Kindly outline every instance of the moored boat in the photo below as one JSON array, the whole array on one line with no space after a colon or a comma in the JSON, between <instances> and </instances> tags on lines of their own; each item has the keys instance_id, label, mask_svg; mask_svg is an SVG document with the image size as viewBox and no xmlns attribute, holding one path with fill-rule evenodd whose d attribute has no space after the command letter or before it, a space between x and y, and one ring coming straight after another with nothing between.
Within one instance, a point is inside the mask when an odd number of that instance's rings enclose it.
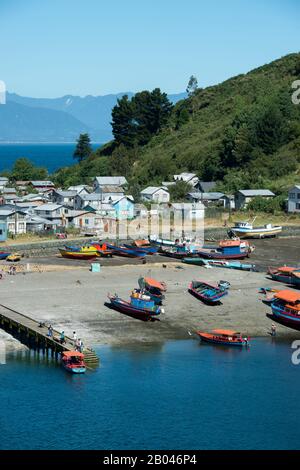
<instances>
[{"instance_id":1,"label":"moored boat","mask_svg":"<svg viewBox=\"0 0 300 470\"><path fill-rule=\"evenodd\" d=\"M144 319L150 319L159 315L165 312L160 306L156 305L154 301L150 299L150 297L144 294L134 290L131 295L129 302L122 299L116 294L112 296L113 295L107 295L110 301L113 308L122 313L123 313L143 318Z\"/></svg>"},{"instance_id":2,"label":"moored boat","mask_svg":"<svg viewBox=\"0 0 300 470\"><path fill-rule=\"evenodd\" d=\"M123 246L128 249L137 251L143 253L144 253L147 255L153 255L157 253L158 251L158 247L144 246L137 246L133 244L133 245L128 244L124 244Z\"/></svg>"},{"instance_id":3,"label":"moored boat","mask_svg":"<svg viewBox=\"0 0 300 470\"><path fill-rule=\"evenodd\" d=\"M299 287L300 287L300 268L284 266L277 268L273 267L269 267L267 273L273 280L292 285Z\"/></svg>"},{"instance_id":4,"label":"moored boat","mask_svg":"<svg viewBox=\"0 0 300 470\"><path fill-rule=\"evenodd\" d=\"M237 346L239 347L248 346L250 338L245 336L244 338L240 333L234 330L230 330L216 329L211 332L211 333L196 331L196 334L200 337L202 341L209 343L218 345L231 346Z\"/></svg>"},{"instance_id":5,"label":"moored boat","mask_svg":"<svg viewBox=\"0 0 300 470\"><path fill-rule=\"evenodd\" d=\"M275 319L276 317L280 322L286 325L292 327L296 327L298 330L300 326L300 293L290 290L281 290L283 291L276 292L272 301L271 304L272 313Z\"/></svg>"},{"instance_id":6,"label":"moored boat","mask_svg":"<svg viewBox=\"0 0 300 470\"><path fill-rule=\"evenodd\" d=\"M282 232L282 226L274 226L271 224L266 224L262 226L254 227L253 223L248 222L237 222L234 227L231 228L231 230L237 237L242 238L261 238L274 237Z\"/></svg>"},{"instance_id":7,"label":"moored boat","mask_svg":"<svg viewBox=\"0 0 300 470\"><path fill-rule=\"evenodd\" d=\"M194 296L200 300L206 303L212 304L216 304L220 302L221 298L228 295L228 289L230 284L224 281L220 281L218 285L212 285L202 281L192 281L189 286L189 292Z\"/></svg>"},{"instance_id":8,"label":"moored boat","mask_svg":"<svg viewBox=\"0 0 300 470\"><path fill-rule=\"evenodd\" d=\"M62 354L62 365L64 369L71 373L76 374L81 374L86 372L86 366L84 362L84 354L81 353L77 351L64 351Z\"/></svg>"}]
</instances>

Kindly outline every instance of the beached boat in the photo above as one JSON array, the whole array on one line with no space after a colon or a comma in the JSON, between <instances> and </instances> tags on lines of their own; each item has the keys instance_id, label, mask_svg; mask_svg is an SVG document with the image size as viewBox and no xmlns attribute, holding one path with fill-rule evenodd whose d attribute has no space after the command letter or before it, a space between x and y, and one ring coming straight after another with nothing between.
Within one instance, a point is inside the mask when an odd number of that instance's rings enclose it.
<instances>
[{"instance_id":1,"label":"beached boat","mask_svg":"<svg viewBox=\"0 0 300 470\"><path fill-rule=\"evenodd\" d=\"M126 246L119 246L108 244L107 243L107 247L114 255L127 257L134 258L144 258L146 255L146 253L134 248L130 249L125 247Z\"/></svg>"},{"instance_id":2,"label":"beached boat","mask_svg":"<svg viewBox=\"0 0 300 470\"><path fill-rule=\"evenodd\" d=\"M228 295L228 289L231 285L225 281L220 281L218 285L212 285L202 281L192 281L189 286L189 292L194 296L200 300L206 303L212 304L216 304L220 302L221 298Z\"/></svg>"},{"instance_id":3,"label":"beached boat","mask_svg":"<svg viewBox=\"0 0 300 470\"><path fill-rule=\"evenodd\" d=\"M137 246L133 244L132 245L128 244L125 244L121 246L123 246L128 249L137 251L143 253L144 253L147 255L152 255L157 254L158 250L158 247L144 246Z\"/></svg>"},{"instance_id":4,"label":"beached boat","mask_svg":"<svg viewBox=\"0 0 300 470\"><path fill-rule=\"evenodd\" d=\"M156 305L154 301L150 299L150 297L141 293L136 290L134 290L131 295L129 303L122 299L116 294L112 296L108 295L110 301L113 308L122 313L123 313L139 317L143 319L150 319L159 315L165 312L160 306Z\"/></svg>"},{"instance_id":5,"label":"beached boat","mask_svg":"<svg viewBox=\"0 0 300 470\"><path fill-rule=\"evenodd\" d=\"M248 222L237 222L234 227L231 228L231 230L237 237L242 238L261 238L274 237L282 232L282 226L273 226L272 224L268 224L261 226L253 227L253 223Z\"/></svg>"},{"instance_id":6,"label":"beached boat","mask_svg":"<svg viewBox=\"0 0 300 470\"><path fill-rule=\"evenodd\" d=\"M13 253L8 256L7 255L6 261L13 262L19 262L21 260L22 256L20 253Z\"/></svg>"},{"instance_id":7,"label":"beached boat","mask_svg":"<svg viewBox=\"0 0 300 470\"><path fill-rule=\"evenodd\" d=\"M98 253L96 251L92 252L84 253L77 251L70 251L63 249L59 249L60 253L63 258L71 259L84 260L91 260L98 257Z\"/></svg>"},{"instance_id":8,"label":"beached boat","mask_svg":"<svg viewBox=\"0 0 300 470\"><path fill-rule=\"evenodd\" d=\"M6 252L2 251L0 253L0 260L4 260L5 259L12 254L10 252Z\"/></svg>"},{"instance_id":9,"label":"beached boat","mask_svg":"<svg viewBox=\"0 0 300 470\"><path fill-rule=\"evenodd\" d=\"M286 326L295 327L299 329L300 325L300 293L295 291L289 290L283 290L274 294L274 298L271 304L272 313L275 319L277 319L282 323L288 325Z\"/></svg>"},{"instance_id":10,"label":"beached boat","mask_svg":"<svg viewBox=\"0 0 300 470\"><path fill-rule=\"evenodd\" d=\"M267 273L273 280L277 281L298 287L300 287L300 268L294 267L283 266L278 268L273 267L269 267Z\"/></svg>"},{"instance_id":11,"label":"beached boat","mask_svg":"<svg viewBox=\"0 0 300 470\"><path fill-rule=\"evenodd\" d=\"M139 287L140 287L140 291L145 293L147 295L154 301L156 305L161 305L165 297L163 293L165 292L167 288L165 283L163 282L155 281L157 280L147 277L140 277L138 281Z\"/></svg>"},{"instance_id":12,"label":"beached boat","mask_svg":"<svg viewBox=\"0 0 300 470\"><path fill-rule=\"evenodd\" d=\"M250 263L242 263L239 261L216 260L210 259L196 258L193 257L189 258L185 258L181 261L187 264L197 265L201 266L210 267L218 267L223 268L240 270L249 271L254 271L255 269L255 265Z\"/></svg>"},{"instance_id":13,"label":"beached boat","mask_svg":"<svg viewBox=\"0 0 300 470\"><path fill-rule=\"evenodd\" d=\"M232 240L221 240L218 247L206 248L200 249L197 253L200 258L217 259L243 259L249 257L250 253L254 250L254 247L250 246L247 241L242 241L239 239L234 239Z\"/></svg>"},{"instance_id":14,"label":"beached boat","mask_svg":"<svg viewBox=\"0 0 300 470\"><path fill-rule=\"evenodd\" d=\"M200 337L202 341L213 344L227 346L237 346L239 347L248 346L250 338L248 337L244 337L238 332L231 330L215 329L210 333L197 331L196 334Z\"/></svg>"},{"instance_id":15,"label":"beached boat","mask_svg":"<svg viewBox=\"0 0 300 470\"><path fill-rule=\"evenodd\" d=\"M62 354L62 365L64 369L71 373L76 374L81 374L86 372L86 366L84 362L84 354L81 353L77 351L64 351Z\"/></svg>"},{"instance_id":16,"label":"beached boat","mask_svg":"<svg viewBox=\"0 0 300 470\"><path fill-rule=\"evenodd\" d=\"M155 245L164 246L172 246L174 247L178 245L180 240L174 241L167 239L163 239L156 236L150 236L149 239L150 243Z\"/></svg>"}]
</instances>

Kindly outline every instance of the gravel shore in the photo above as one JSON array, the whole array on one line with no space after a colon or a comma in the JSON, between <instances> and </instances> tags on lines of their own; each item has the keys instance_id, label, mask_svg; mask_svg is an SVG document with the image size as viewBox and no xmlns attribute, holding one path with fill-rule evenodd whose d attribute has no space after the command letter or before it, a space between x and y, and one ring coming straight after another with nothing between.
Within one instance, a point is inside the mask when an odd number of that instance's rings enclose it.
<instances>
[{"instance_id":1,"label":"gravel shore","mask_svg":"<svg viewBox=\"0 0 300 470\"><path fill-rule=\"evenodd\" d=\"M207 269L202 267L185 265L179 262L159 263L140 265L103 266L100 273L92 273L87 269L76 269L64 271L20 274L13 276L6 276L0 283L1 303L36 319L50 323L57 329L62 329L70 336L74 330L88 345L106 344L115 345L140 342L161 342L171 339L182 339L190 337L190 333L198 329L206 331L216 328L226 328L235 329L251 336L268 336L270 331L271 321L266 315L271 310L259 300L263 297L257 293L261 286L286 287L267 279L264 272L246 272L215 268ZM108 308L105 304L108 292L117 293L125 299L129 298L130 291L137 285L137 281L140 275L148 275L167 283L168 289L164 303L165 313L160 316L160 321L145 322L132 318ZM221 305L213 306L205 305L190 295L187 290L189 282L193 279L198 279L213 282L228 280L231 284L230 292ZM278 336L296 338L300 338L300 333L286 327L277 325ZM14 347L15 341L9 341L10 347ZM1 334L1 339L7 339L7 335Z\"/></svg>"}]
</instances>

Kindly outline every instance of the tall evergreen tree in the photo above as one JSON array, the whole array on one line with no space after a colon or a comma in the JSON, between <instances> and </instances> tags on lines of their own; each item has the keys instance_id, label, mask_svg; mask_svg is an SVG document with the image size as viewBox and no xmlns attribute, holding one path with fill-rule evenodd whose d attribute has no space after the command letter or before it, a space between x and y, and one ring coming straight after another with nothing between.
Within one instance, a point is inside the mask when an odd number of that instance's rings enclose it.
<instances>
[{"instance_id":1,"label":"tall evergreen tree","mask_svg":"<svg viewBox=\"0 0 300 470\"><path fill-rule=\"evenodd\" d=\"M192 75L189 80L186 90L186 93L187 91L189 97L193 95L196 91L198 88L198 82L197 78L193 75Z\"/></svg>"},{"instance_id":2,"label":"tall evergreen tree","mask_svg":"<svg viewBox=\"0 0 300 470\"><path fill-rule=\"evenodd\" d=\"M81 162L86 159L91 155L92 151L91 143L89 135L86 133L82 133L84 134L80 134L79 138L77 140L77 144L74 152L73 157L79 161L77 162Z\"/></svg>"},{"instance_id":3,"label":"tall evergreen tree","mask_svg":"<svg viewBox=\"0 0 300 470\"><path fill-rule=\"evenodd\" d=\"M112 129L115 140L118 145L123 144L126 146L133 146L136 139L136 123L134 117L134 106L133 102L129 100L127 95L125 95L120 99L118 99L116 105L112 111Z\"/></svg>"}]
</instances>

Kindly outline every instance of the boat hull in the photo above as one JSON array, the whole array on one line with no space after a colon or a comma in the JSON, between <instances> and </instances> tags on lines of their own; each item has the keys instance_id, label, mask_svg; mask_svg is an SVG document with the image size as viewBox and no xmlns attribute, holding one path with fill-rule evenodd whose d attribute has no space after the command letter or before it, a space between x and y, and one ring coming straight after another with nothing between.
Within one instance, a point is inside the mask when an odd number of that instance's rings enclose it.
<instances>
[{"instance_id":1,"label":"boat hull","mask_svg":"<svg viewBox=\"0 0 300 470\"><path fill-rule=\"evenodd\" d=\"M282 227L275 227L271 229L245 229L245 230L238 228L233 227L232 230L236 235L237 236L242 239L253 238L259 238L257 239L266 238L270 238L275 237L281 233L282 231Z\"/></svg>"},{"instance_id":2,"label":"boat hull","mask_svg":"<svg viewBox=\"0 0 300 470\"><path fill-rule=\"evenodd\" d=\"M300 279L292 276L289 276L281 274L276 274L269 271L268 270L268 274L272 279L273 280L283 283L296 286L300 288Z\"/></svg>"},{"instance_id":3,"label":"boat hull","mask_svg":"<svg viewBox=\"0 0 300 470\"><path fill-rule=\"evenodd\" d=\"M244 259L250 256L248 252L237 253L233 254L225 254L222 252L213 251L207 250L199 250L198 252L198 256L204 258L209 259L232 260L230 259L235 260Z\"/></svg>"},{"instance_id":4,"label":"boat hull","mask_svg":"<svg viewBox=\"0 0 300 470\"><path fill-rule=\"evenodd\" d=\"M191 295L192 295L199 300L205 303L207 303L213 305L220 303L220 301L224 296L228 295L228 291L224 289L220 289L214 286L204 283L199 284L199 286L196 286L191 283L188 290ZM197 290L197 287L203 288L203 292Z\"/></svg>"},{"instance_id":5,"label":"boat hull","mask_svg":"<svg viewBox=\"0 0 300 470\"><path fill-rule=\"evenodd\" d=\"M5 259L12 254L8 252L3 252L1 253L0 254L0 260L4 260Z\"/></svg>"},{"instance_id":6,"label":"boat hull","mask_svg":"<svg viewBox=\"0 0 300 470\"><path fill-rule=\"evenodd\" d=\"M75 374L82 374L86 372L86 367L82 367L73 366L65 364L63 364L63 368L70 373Z\"/></svg>"},{"instance_id":7,"label":"boat hull","mask_svg":"<svg viewBox=\"0 0 300 470\"><path fill-rule=\"evenodd\" d=\"M243 347L247 345L248 344L244 341L237 341L219 340L215 338L210 338L207 336L202 335L202 334L197 332L198 335L201 339L201 341L205 341L204 342L216 345L228 346L233 347Z\"/></svg>"},{"instance_id":8,"label":"boat hull","mask_svg":"<svg viewBox=\"0 0 300 470\"><path fill-rule=\"evenodd\" d=\"M74 252L70 252L65 250L59 249L60 253L63 258L81 260L90 260L94 259L98 257L97 253L86 253Z\"/></svg>"},{"instance_id":9,"label":"boat hull","mask_svg":"<svg viewBox=\"0 0 300 470\"><path fill-rule=\"evenodd\" d=\"M298 329L300 326L300 315L294 315L288 312L284 309L279 307L273 303L271 303L272 315L273 313L274 318L278 318L282 324L283 323L284 323L291 327L295 326Z\"/></svg>"},{"instance_id":10,"label":"boat hull","mask_svg":"<svg viewBox=\"0 0 300 470\"><path fill-rule=\"evenodd\" d=\"M119 298L109 296L109 299L113 308L118 311L122 313L128 314L130 315L139 316L143 318L148 318L150 319L156 317L161 313L157 311L151 311L146 309L140 308L135 307L128 302L125 301Z\"/></svg>"}]
</instances>

